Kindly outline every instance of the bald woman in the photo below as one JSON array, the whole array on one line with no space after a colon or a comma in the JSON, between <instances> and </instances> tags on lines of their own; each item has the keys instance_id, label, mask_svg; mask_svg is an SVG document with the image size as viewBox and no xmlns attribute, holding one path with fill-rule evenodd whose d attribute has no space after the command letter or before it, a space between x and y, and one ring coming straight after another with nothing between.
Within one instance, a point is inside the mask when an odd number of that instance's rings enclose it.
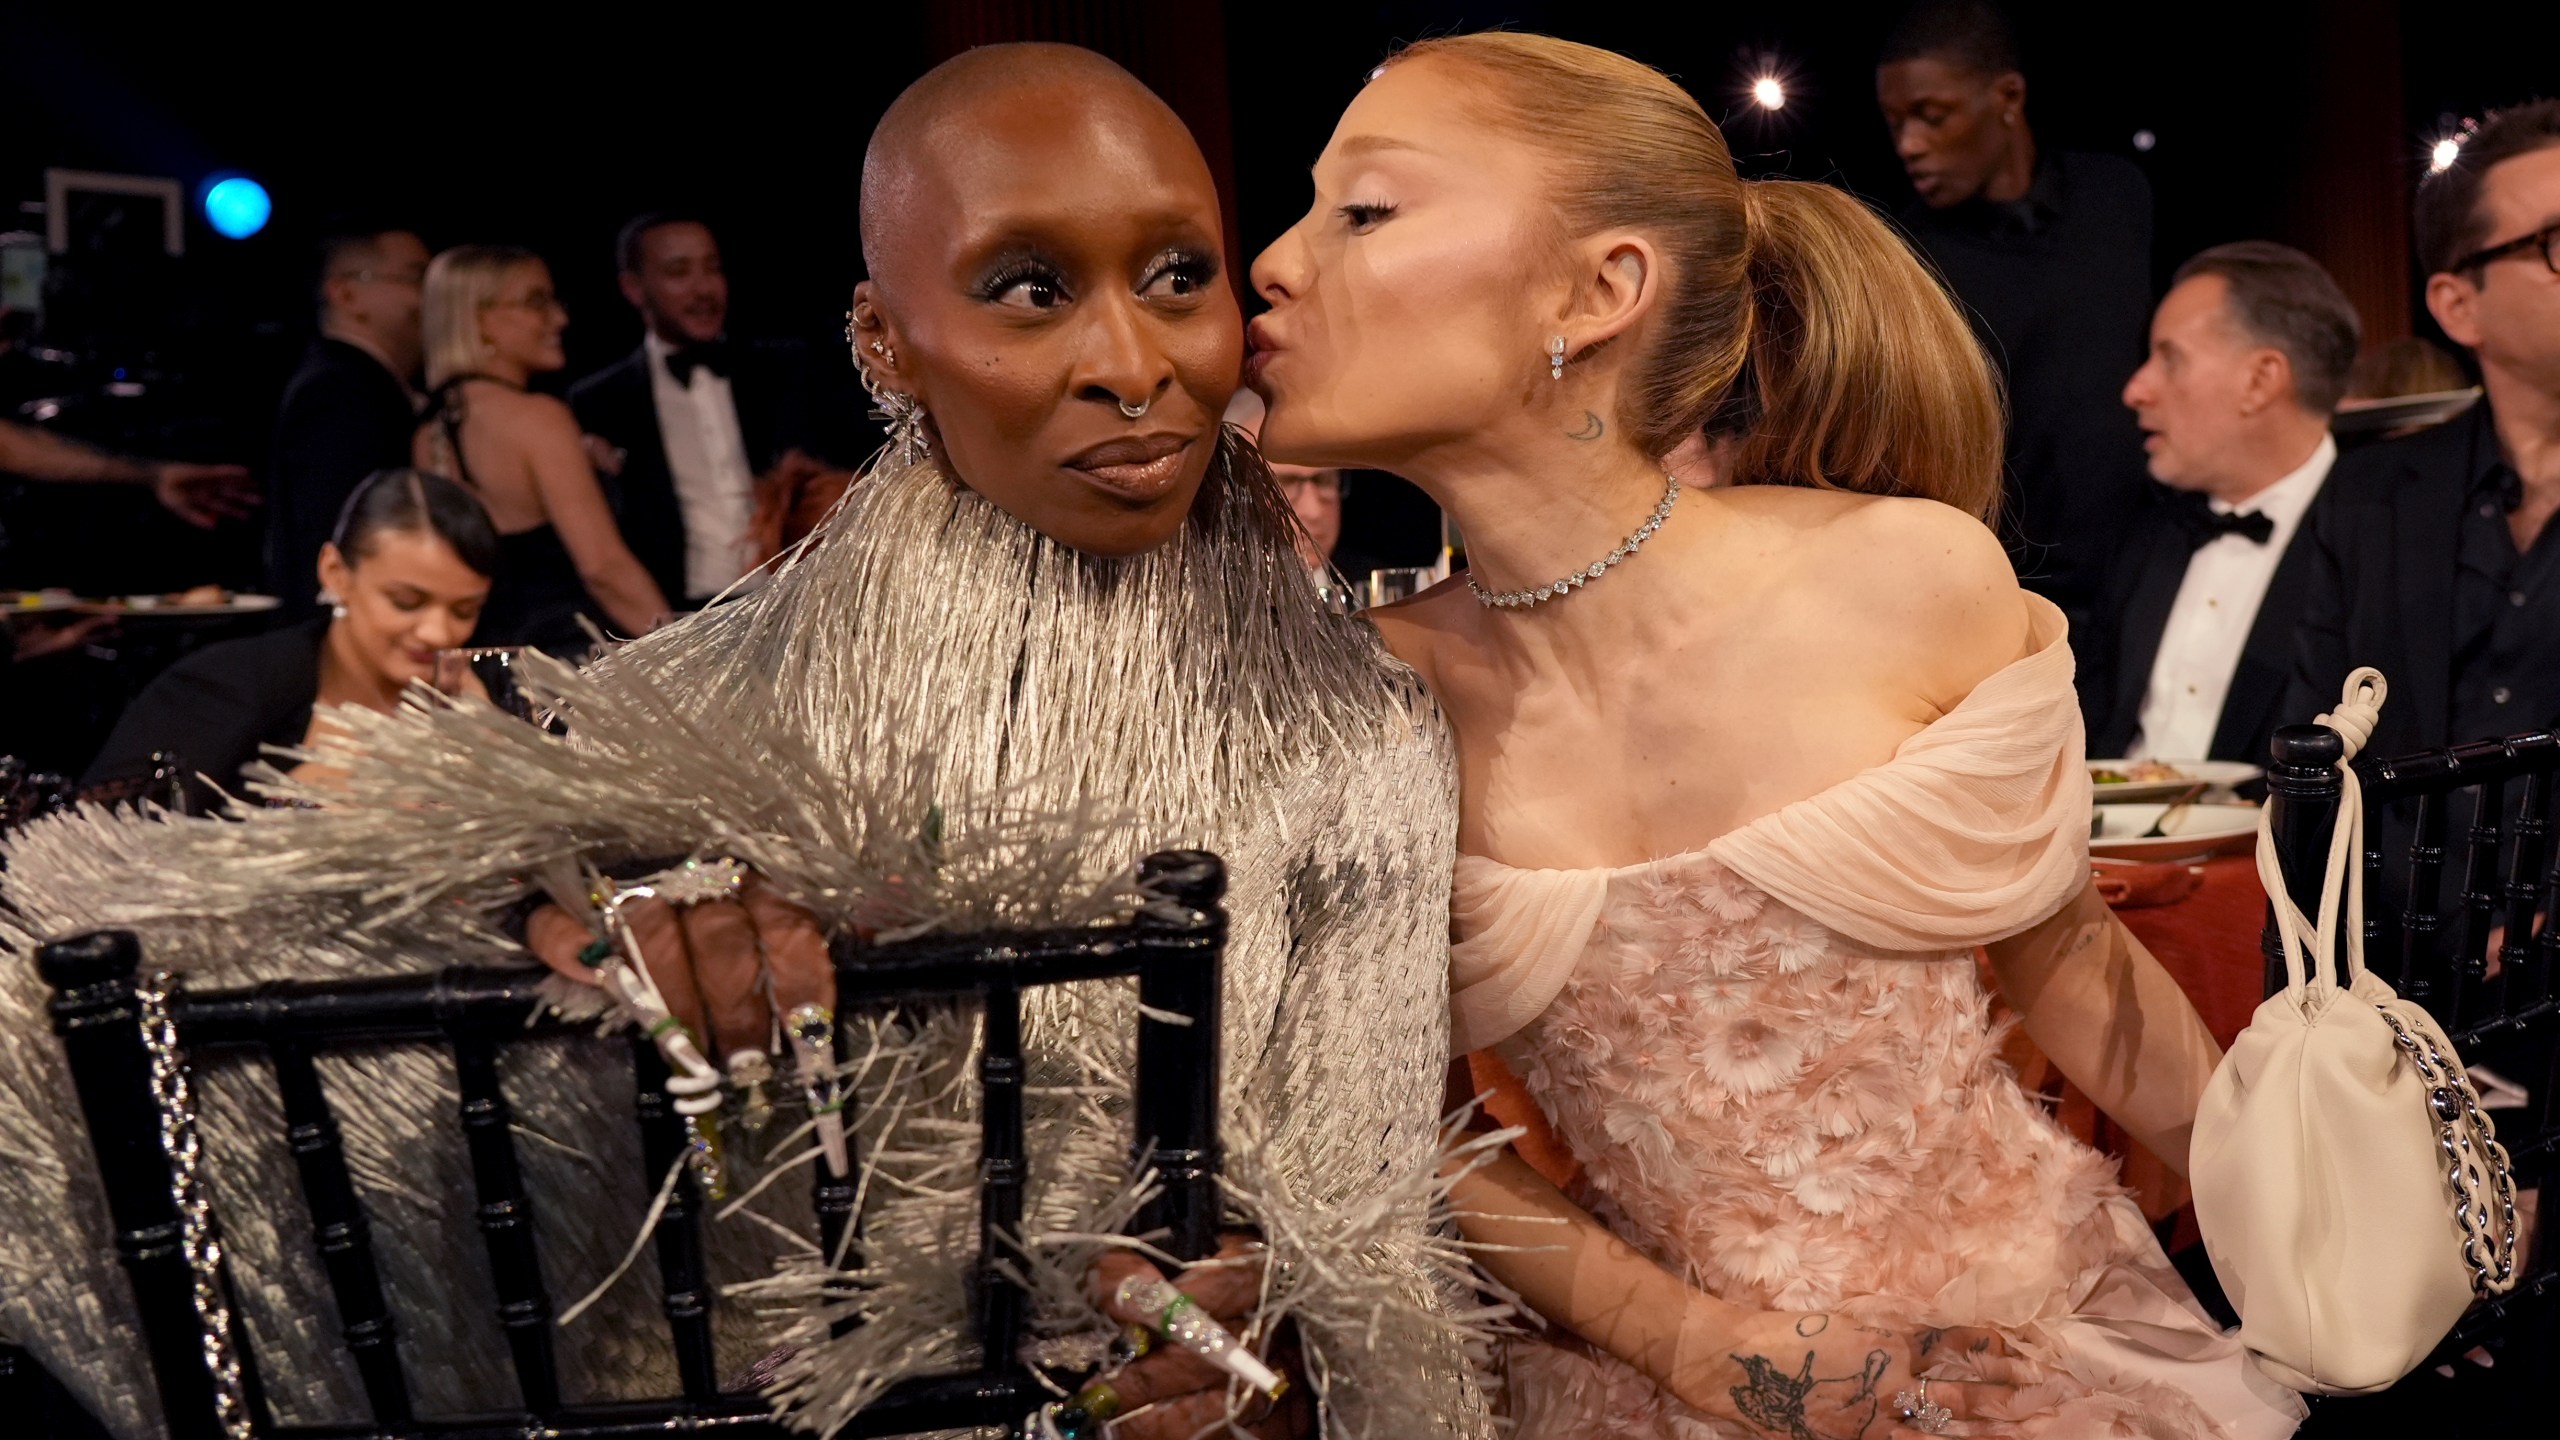
<instances>
[{"instance_id":1,"label":"bald woman","mask_svg":"<svg viewBox=\"0 0 2560 1440\"><path fill-rule=\"evenodd\" d=\"M1463 1355L1465 1284L1431 1227L1447 1037L1446 919L1455 812L1452 762L1437 715L1365 624L1320 609L1295 558L1288 507L1256 456L1217 422L1238 375L1242 336L1209 171L1177 117L1125 72L1084 50L1016 45L973 51L925 76L889 110L864 160L864 260L851 338L871 380L915 411L920 454L877 461L840 514L757 595L652 633L581 676L546 670L572 720L568 744L452 710L354 723L359 747L324 809L135 827L92 816L43 824L11 849L5 896L26 916L17 944L110 921L143 929L146 954L208 980L397 971L515 952L469 916L524 895L526 872L688 854L739 856L757 875L743 901L636 913L651 970L715 1059L767 1046L778 1010L830 998L825 939L863 927L1078 923L1114 911L1131 860L1170 845L1216 850L1231 870L1222 1078L1234 1263L1183 1280L1301 1381L1281 1405L1229 1394L1177 1352L1114 1375L1121 1440L1196 1434L1481 1437L1489 1427ZM757 1331L748 1305L722 1307L724 1357L790 1344L772 1393L795 1422L831 1429L887 1382L964 1362L976 1140L965 1124L970 1027L929 1017L861 1035L879 1105L863 1111L865 1325L835 1334L825 1256L789 1250L769 1277L731 1267L788 1326ZM1026 1004L1032 1091L1029 1263L1046 1275L1033 1332L1108 1334L1076 1290L1136 1264L1063 1237L1110 1228L1124 1183L1129 990L1117 984L1050 988ZM0 1254L4 1324L93 1396L131 1399L120 1283L85 1215L100 1208L49 1046L0 1049L0 1145L55 1154L57 1167L0 1167L0 1214L49 1216L60 1229ZM569 1224L625 1245L640 1203L610 1145L629 1130L629 1093L565 1063L543 1079L560 1148L599 1157ZM349 1120L361 1189L433 1189L411 1126ZM412 1237L429 1261L406 1299L450 1308L479 1247L466 1215ZM569 1356L572 1384L603 1395L673 1388L660 1359L610 1347ZM525 942L574 980L590 916L537 911ZM40 997L21 964L0 981L0 1024L41 1035ZM295 1283L270 1234L233 1236L237 1268L282 1290ZM451 1104L444 1075L428 1067L374 1078L418 1113ZM420 1383L422 1411L489 1405L487 1375ZM243 1183L290 1188L282 1152L248 1157ZM207 1101L256 1109L264 1078L242 1075ZM295 1390L308 1397L296 1418L341 1418L325 1384ZM641 1287L626 1284L564 1335L595 1327Z\"/></svg>"}]
</instances>

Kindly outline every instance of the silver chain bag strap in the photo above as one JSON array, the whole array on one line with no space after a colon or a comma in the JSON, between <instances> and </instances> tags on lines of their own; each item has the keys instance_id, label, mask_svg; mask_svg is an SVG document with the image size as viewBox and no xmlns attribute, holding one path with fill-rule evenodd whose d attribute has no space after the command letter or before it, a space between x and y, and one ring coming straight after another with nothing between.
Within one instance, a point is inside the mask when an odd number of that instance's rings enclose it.
<instances>
[{"instance_id":1,"label":"silver chain bag strap","mask_svg":"<svg viewBox=\"0 0 2560 1440\"><path fill-rule=\"evenodd\" d=\"M2507 1151L2496 1139L2494 1125L2479 1105L2477 1092L2465 1068L2439 1047L2432 1036L2414 1029L2388 1005L2375 1006L2394 1034L2394 1040L2428 1091L2430 1112L2438 1134L2439 1153L2463 1231L2462 1257L2471 1273L2473 1294L2484 1299L2513 1289L2517 1228L2514 1184ZM2489 1205L2494 1198L2502 1213L2494 1227Z\"/></svg>"},{"instance_id":2,"label":"silver chain bag strap","mask_svg":"<svg viewBox=\"0 0 2560 1440\"><path fill-rule=\"evenodd\" d=\"M204 1361L213 1382L217 1418L228 1440L253 1440L239 1362L231 1347L232 1314L222 1284L222 1250L200 1182L201 1148L196 1128L189 1075L168 1006L171 972L152 972L137 989L140 1026L151 1064L151 1084L163 1148L171 1162L171 1192L179 1216L181 1251L191 1272L194 1305L199 1318Z\"/></svg>"}]
</instances>

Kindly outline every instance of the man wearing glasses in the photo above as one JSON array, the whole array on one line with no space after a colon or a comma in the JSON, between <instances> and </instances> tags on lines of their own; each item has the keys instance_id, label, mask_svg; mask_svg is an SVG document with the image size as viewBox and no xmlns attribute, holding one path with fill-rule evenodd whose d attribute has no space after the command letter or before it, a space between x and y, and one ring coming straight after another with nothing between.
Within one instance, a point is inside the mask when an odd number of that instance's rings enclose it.
<instances>
[{"instance_id":1,"label":"man wearing glasses","mask_svg":"<svg viewBox=\"0 0 2560 1440\"><path fill-rule=\"evenodd\" d=\"M290 614L312 614L317 599L316 560L347 498L367 474L408 464L419 402L414 385L422 362L421 299L429 252L421 237L404 229L349 229L323 240L318 273L318 334L285 390L277 421L269 465L267 566L270 584Z\"/></svg>"},{"instance_id":2,"label":"man wearing glasses","mask_svg":"<svg viewBox=\"0 0 2560 1440\"><path fill-rule=\"evenodd\" d=\"M2495 113L2463 143L2452 163L2423 180L2415 201L2415 229L2429 309L2448 336L2472 352L2485 396L2466 413L2433 429L2351 454L2338 462L2310 534L2316 564L2284 717L2298 724L2337 704L2344 676L2357 664L2382 668L2392 687L2371 752L2386 755L2534 730L2560 720L2560 527L2551 523L2560 506L2560 100L2545 100Z\"/></svg>"}]
</instances>

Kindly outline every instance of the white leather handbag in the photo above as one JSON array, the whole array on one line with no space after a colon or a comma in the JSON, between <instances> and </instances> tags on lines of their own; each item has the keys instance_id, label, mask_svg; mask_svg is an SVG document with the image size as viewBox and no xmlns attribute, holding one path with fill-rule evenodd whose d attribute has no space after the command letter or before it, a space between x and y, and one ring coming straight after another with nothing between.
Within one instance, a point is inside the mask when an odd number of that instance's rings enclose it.
<instances>
[{"instance_id":1,"label":"white leather handbag","mask_svg":"<svg viewBox=\"0 0 2560 1440\"><path fill-rule=\"evenodd\" d=\"M2515 1285L2515 1200L2509 1162L2451 1044L2431 1017L2362 966L2361 786L2348 763L2371 733L2387 688L2379 672L2365 667L2350 677L2339 710L2318 718L2345 739L2344 790L2326 864L2316 926L2288 896L2265 817L2258 833L2257 864L2281 934L2288 984L2262 1004L2208 1082L2192 1138L2191 1175L2198 1223L2212 1264L2241 1320L2240 1337L2267 1372L2298 1391L2353 1395L2386 1388L2425 1360L2476 1297L2504 1293ZM2334 984L2336 936L2345 930L2345 986Z\"/></svg>"}]
</instances>

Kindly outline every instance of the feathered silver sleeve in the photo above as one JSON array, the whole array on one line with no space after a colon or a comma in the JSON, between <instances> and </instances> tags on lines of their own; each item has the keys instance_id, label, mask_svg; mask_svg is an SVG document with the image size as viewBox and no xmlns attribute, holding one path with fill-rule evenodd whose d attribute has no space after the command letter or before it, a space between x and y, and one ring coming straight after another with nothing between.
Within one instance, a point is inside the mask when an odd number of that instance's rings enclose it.
<instances>
[{"instance_id":1,"label":"feathered silver sleeve","mask_svg":"<svg viewBox=\"0 0 2560 1440\"><path fill-rule=\"evenodd\" d=\"M1449 1229L1434 1222L1444 1195L1438 1166L1451 1139L1438 1120L1448 1067L1446 907L1455 837L1455 771L1444 728L1416 688L1410 727L1342 757L1327 809L1313 816L1332 843L1312 848L1290 882L1291 954L1267 1048L1250 1064L1229 1064L1229 1115L1256 1131L1232 1148L1231 1185L1239 1209L1272 1247L1267 1322L1293 1318L1300 1330L1313 1383L1324 1397L1328 1436L1481 1436L1490 1424L1474 1383L1474 1339L1508 1312L1476 1306L1473 1271Z\"/></svg>"}]
</instances>

